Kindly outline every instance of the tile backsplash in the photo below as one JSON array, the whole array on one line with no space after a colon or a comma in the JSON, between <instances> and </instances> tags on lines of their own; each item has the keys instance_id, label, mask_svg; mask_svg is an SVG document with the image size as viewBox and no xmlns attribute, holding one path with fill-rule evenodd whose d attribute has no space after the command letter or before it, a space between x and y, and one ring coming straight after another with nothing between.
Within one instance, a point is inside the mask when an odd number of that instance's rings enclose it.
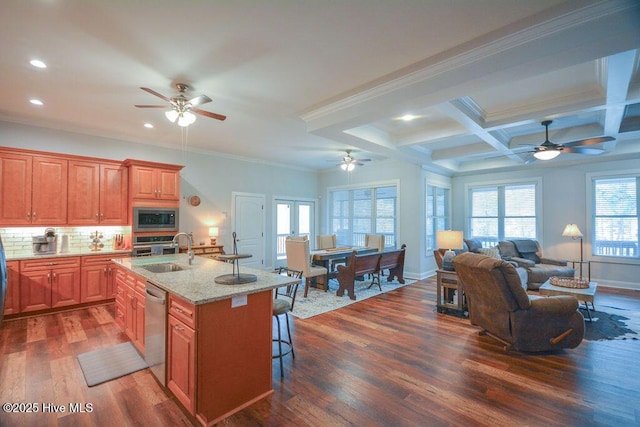
<instances>
[{"instance_id":1,"label":"tile backsplash","mask_svg":"<svg viewBox=\"0 0 640 427\"><path fill-rule=\"evenodd\" d=\"M97 231L103 235L101 241L104 245L105 250L113 248L113 244L114 236L121 234L125 236L125 241L131 242L131 226L87 227L54 227L58 237L57 242L58 247L57 252L61 250L60 246L62 241L61 236L68 235L69 247L69 252L90 251L92 240L91 235ZM33 251L32 238L34 236L43 235L46 227L9 227L5 228L0 228L0 234L6 254L11 256Z\"/></svg>"}]
</instances>

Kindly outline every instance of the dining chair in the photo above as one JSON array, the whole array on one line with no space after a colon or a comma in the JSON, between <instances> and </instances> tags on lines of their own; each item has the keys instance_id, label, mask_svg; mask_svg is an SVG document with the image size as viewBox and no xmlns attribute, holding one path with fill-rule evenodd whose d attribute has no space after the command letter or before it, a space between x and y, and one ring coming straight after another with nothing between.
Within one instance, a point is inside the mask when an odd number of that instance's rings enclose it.
<instances>
[{"instance_id":1,"label":"dining chair","mask_svg":"<svg viewBox=\"0 0 640 427\"><path fill-rule=\"evenodd\" d=\"M271 340L278 343L278 353L272 355L272 359L279 358L281 377L284 377L283 361L283 357L291 353L293 360L295 356L289 322L289 313L291 313L294 307L298 287L298 283L279 288L275 288L274 295L272 314L276 321L277 325L277 337ZM277 270L277 274L284 274L297 279L302 279L302 271L290 269L286 267L281 267ZM280 319L281 315L285 317L286 325L287 337L283 339L282 335ZM283 344L285 347L285 351L283 351Z\"/></svg>"},{"instance_id":2,"label":"dining chair","mask_svg":"<svg viewBox=\"0 0 640 427\"><path fill-rule=\"evenodd\" d=\"M369 234L365 235L365 247L370 248L375 248L379 251L377 252L382 252L384 249L384 235L372 234Z\"/></svg>"},{"instance_id":3,"label":"dining chair","mask_svg":"<svg viewBox=\"0 0 640 427\"><path fill-rule=\"evenodd\" d=\"M329 249L336 248L337 246L336 241L336 237L335 233L330 235L318 235L316 239L316 249L320 250L323 249Z\"/></svg>"},{"instance_id":4,"label":"dining chair","mask_svg":"<svg viewBox=\"0 0 640 427\"><path fill-rule=\"evenodd\" d=\"M372 234L366 234L365 237L365 248L375 248L379 252L384 251L384 235ZM383 271L378 272L384 277ZM373 275L369 275L370 277Z\"/></svg>"},{"instance_id":5,"label":"dining chair","mask_svg":"<svg viewBox=\"0 0 640 427\"><path fill-rule=\"evenodd\" d=\"M335 249L337 246L336 234L332 234L330 235L318 235L316 239L316 249L318 250L331 249ZM344 260L328 260L327 266L329 271L335 271L336 265L339 264L344 264Z\"/></svg>"},{"instance_id":6,"label":"dining chair","mask_svg":"<svg viewBox=\"0 0 640 427\"><path fill-rule=\"evenodd\" d=\"M323 284L326 292L327 288L326 277L328 272L327 268L312 265L308 238L306 236L302 239L294 239L287 237L285 245L287 260L287 268L301 271L305 282L304 298L307 298L310 282L312 279L317 283Z\"/></svg>"}]
</instances>

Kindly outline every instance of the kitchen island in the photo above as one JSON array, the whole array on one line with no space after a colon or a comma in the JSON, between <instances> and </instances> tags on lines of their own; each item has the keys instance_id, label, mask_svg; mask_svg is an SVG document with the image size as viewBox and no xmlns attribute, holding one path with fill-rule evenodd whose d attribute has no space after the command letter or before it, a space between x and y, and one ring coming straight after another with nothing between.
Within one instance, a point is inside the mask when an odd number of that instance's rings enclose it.
<instances>
[{"instance_id":1,"label":"kitchen island","mask_svg":"<svg viewBox=\"0 0 640 427\"><path fill-rule=\"evenodd\" d=\"M232 265L197 256L190 265L186 254L114 259L119 271L115 282L123 286L128 279L118 280L122 277L134 276L133 282L147 281L168 292L167 326L167 387L185 407L202 425L212 425L272 393L272 289L299 282L299 280L265 271L246 268L242 271L257 275L257 281L245 284L225 285L215 283L215 277L232 273ZM123 304L130 303L125 297Z\"/></svg>"}]
</instances>

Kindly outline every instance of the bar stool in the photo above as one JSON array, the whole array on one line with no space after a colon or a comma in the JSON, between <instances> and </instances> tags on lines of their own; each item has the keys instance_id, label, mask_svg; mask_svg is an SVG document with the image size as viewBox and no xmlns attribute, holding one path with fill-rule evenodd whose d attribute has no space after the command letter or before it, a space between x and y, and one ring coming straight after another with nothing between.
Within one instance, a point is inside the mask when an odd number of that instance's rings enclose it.
<instances>
[{"instance_id":1,"label":"bar stool","mask_svg":"<svg viewBox=\"0 0 640 427\"><path fill-rule=\"evenodd\" d=\"M273 316L276 320L277 324L277 339L272 339L272 342L278 342L278 353L272 355L272 359L279 358L281 377L284 377L283 361L283 357L290 353L294 359L295 357L289 324L289 314L293 309L298 287L298 283L281 288L275 288L273 306ZM285 273L289 276L301 280L303 272L298 270L293 270L286 267L281 267L277 270L277 274L281 274ZM287 336L284 340L281 332L280 318L283 314L286 321ZM286 350L283 353L283 344Z\"/></svg>"}]
</instances>

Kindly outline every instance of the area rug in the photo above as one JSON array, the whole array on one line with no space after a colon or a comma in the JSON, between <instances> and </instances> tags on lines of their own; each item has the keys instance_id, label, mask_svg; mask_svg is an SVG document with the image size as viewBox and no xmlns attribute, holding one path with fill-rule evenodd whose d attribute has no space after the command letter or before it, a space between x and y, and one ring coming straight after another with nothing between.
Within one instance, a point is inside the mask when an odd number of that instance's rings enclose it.
<instances>
[{"instance_id":1,"label":"area rug","mask_svg":"<svg viewBox=\"0 0 640 427\"><path fill-rule=\"evenodd\" d=\"M591 311L592 317L599 319L593 322L585 322L585 340L593 341L614 340L636 340L640 339L640 314L636 311L607 306L599 306L597 311ZM584 310L581 310L586 320L588 317Z\"/></svg>"},{"instance_id":2,"label":"area rug","mask_svg":"<svg viewBox=\"0 0 640 427\"><path fill-rule=\"evenodd\" d=\"M307 298L304 298L304 289L303 284L300 285L295 302L292 314L299 318L306 319L324 313L341 308L360 301L415 283L415 281L406 279L404 285L396 281L387 282L385 277L381 277L381 283L382 291L375 285L368 289L371 280L361 281L355 281L355 290L356 300L351 300L347 294L341 297L337 296L338 283L335 279L329 280L329 288L327 292L310 287Z\"/></svg>"},{"instance_id":3,"label":"area rug","mask_svg":"<svg viewBox=\"0 0 640 427\"><path fill-rule=\"evenodd\" d=\"M148 367L131 342L124 343L100 349L78 355L77 357L83 372L86 382L89 387L129 374Z\"/></svg>"}]
</instances>

